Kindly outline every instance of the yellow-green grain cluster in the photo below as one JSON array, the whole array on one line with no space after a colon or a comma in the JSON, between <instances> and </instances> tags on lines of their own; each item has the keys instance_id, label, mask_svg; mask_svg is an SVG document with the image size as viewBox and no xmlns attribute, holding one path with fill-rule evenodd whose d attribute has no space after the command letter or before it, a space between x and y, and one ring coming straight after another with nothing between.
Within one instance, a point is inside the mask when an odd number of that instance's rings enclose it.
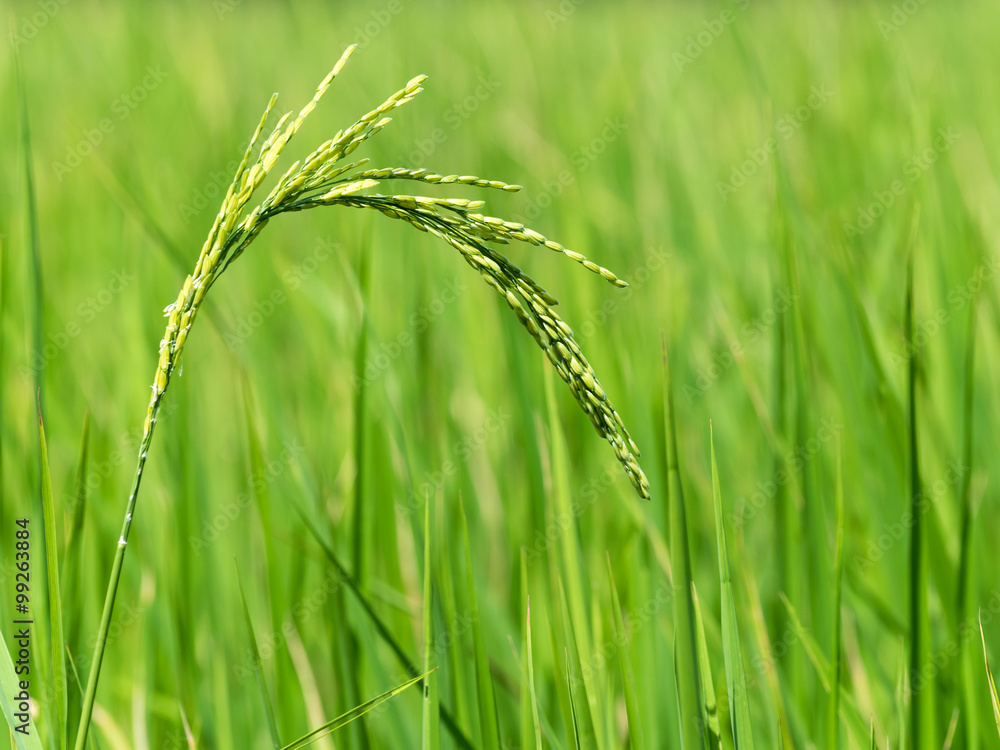
<instances>
[{"instance_id":1,"label":"yellow-green grain cluster","mask_svg":"<svg viewBox=\"0 0 1000 750\"><path fill-rule=\"evenodd\" d=\"M368 193L383 180L407 180L433 184L456 184L514 192L521 186L467 175L442 175L423 169L386 168L361 170L367 159L340 165L340 161L388 123L387 113L411 100L421 89L425 76L419 76L348 128L290 167L267 197L248 213L246 207L288 143L354 51L351 46L320 84L315 95L294 120L286 113L261 145L252 167L250 161L277 96L272 97L231 184L192 274L187 277L176 301L167 308L168 324L163 338L145 425L145 436L150 436L162 396L180 359L189 330L209 288L230 263L241 254L274 215L331 204L374 209L445 240L501 294L564 379L601 436L610 443L639 495L649 497L649 485L636 459L639 452L568 325L555 313L555 299L493 247L514 240L559 252L621 288L627 285L612 272L524 225L479 213L485 203L466 199Z\"/></svg>"}]
</instances>

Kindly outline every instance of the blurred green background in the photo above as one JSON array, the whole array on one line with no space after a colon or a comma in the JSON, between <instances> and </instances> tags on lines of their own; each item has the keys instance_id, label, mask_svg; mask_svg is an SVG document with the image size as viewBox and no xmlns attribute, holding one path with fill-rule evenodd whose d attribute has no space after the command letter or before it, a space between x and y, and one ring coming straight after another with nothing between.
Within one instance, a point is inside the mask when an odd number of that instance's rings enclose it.
<instances>
[{"instance_id":1,"label":"blurred green background","mask_svg":"<svg viewBox=\"0 0 1000 750\"><path fill-rule=\"evenodd\" d=\"M272 90L281 94L277 110L298 110L350 42L361 46L282 159L286 166L423 72L427 89L359 152L377 166L421 167L523 184L518 195L415 185L412 192L487 199L487 212L526 223L630 281L619 291L544 248L508 247L504 252L553 293L641 449L654 500L639 501L609 450L555 378L553 421L545 399L551 368L504 304L446 244L380 217L340 208L277 218L211 293L153 443L100 684L95 724L100 747L185 748L184 715L198 747L269 747L269 732L251 666L233 559L237 560L283 742L402 682L408 674L385 635L417 666L424 664L424 497L433 498L433 655L441 701L474 747L483 747L472 635L479 631L488 656L503 747L521 747L533 724L524 680L525 592L530 593L534 680L544 747L572 748L574 707L583 747L624 748L641 731L646 747L679 747L661 339L669 351L691 558L725 747L732 747L721 630L719 568L709 457L709 419L713 424L756 746L825 747L825 684L779 594L785 592L827 663L834 634L835 492L839 443L844 489L842 747L867 746L869 720L881 746L998 748L976 616L981 607L987 645L1000 663L996 399L1000 125L1000 12L995 3L675 2L317 2L89 3L11 2L8 43L0 54L0 326L2 549L10 551L16 517L33 519L38 598L43 580L35 387L40 384L55 499L68 650L85 680L162 332L163 311L192 267L238 160ZM930 675L922 736L912 737L908 669L910 567L906 373L914 351L925 506ZM327 748L417 748L423 725L420 689L412 689L324 741ZM30 252L13 48L23 65L37 203L39 267ZM621 599L642 727L628 729L605 552ZM90 418L81 534L70 541L85 412ZM915 347L904 339L907 258L913 253ZM964 405L970 312L976 310L971 426ZM3 554L0 614L12 619L11 553ZM345 587L298 506L357 582ZM466 568L459 498L467 514L472 570ZM52 724L39 688L41 737L48 743ZM71 728L80 708L71 689ZM443 727L441 746L459 746Z\"/></svg>"}]
</instances>

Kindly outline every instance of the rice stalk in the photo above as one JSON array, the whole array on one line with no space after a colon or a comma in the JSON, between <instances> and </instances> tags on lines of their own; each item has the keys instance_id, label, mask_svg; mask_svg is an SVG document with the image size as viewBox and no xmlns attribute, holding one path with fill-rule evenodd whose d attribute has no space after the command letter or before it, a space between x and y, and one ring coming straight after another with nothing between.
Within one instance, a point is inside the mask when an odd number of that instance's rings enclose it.
<instances>
[{"instance_id":1,"label":"rice stalk","mask_svg":"<svg viewBox=\"0 0 1000 750\"><path fill-rule=\"evenodd\" d=\"M609 442L638 494L649 498L649 484L637 460L639 451L567 325L554 310L557 300L492 246L516 241L543 247L562 254L619 287L628 286L612 272L522 224L479 213L485 202L465 199L381 194L368 192L383 181L405 180L431 184L456 184L514 192L521 187L468 175L443 175L423 169L383 168L359 170L368 160L340 163L391 121L386 115L416 97L427 77L418 75L380 105L299 161L294 162L262 201L250 209L252 198L273 169L281 153L325 93L357 46L352 44L318 86L314 96L294 118L287 112L263 140L264 127L278 99L272 95L234 176L192 272L186 278L174 302L165 308L167 325L162 339L133 480L104 605L75 748L83 749L90 722L114 603L146 459L162 401L175 370L180 366L185 343L209 290L232 262L239 258L272 218L280 214L333 205L376 210L445 240L502 296L560 374L600 435Z\"/></svg>"}]
</instances>

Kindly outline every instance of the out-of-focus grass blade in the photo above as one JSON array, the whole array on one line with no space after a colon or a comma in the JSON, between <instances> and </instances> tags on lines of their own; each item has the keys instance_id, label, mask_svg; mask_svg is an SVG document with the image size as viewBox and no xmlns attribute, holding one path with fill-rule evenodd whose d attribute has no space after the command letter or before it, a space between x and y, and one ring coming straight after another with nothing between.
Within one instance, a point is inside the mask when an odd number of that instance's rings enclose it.
<instances>
[{"instance_id":1,"label":"out-of-focus grass blade","mask_svg":"<svg viewBox=\"0 0 1000 750\"><path fill-rule=\"evenodd\" d=\"M481 632L471 553L464 502L460 496L459 500L462 524L463 541L464 545L473 640L482 747L497 750L501 747L492 678L489 667L489 662Z\"/></svg>"},{"instance_id":2,"label":"out-of-focus grass blade","mask_svg":"<svg viewBox=\"0 0 1000 750\"><path fill-rule=\"evenodd\" d=\"M612 600L612 610L618 656L624 687L626 711L629 730L629 743L631 748L640 748L644 747L635 678L632 667L622 612L612 569L610 555L606 553L606 557Z\"/></svg>"},{"instance_id":3,"label":"out-of-focus grass blade","mask_svg":"<svg viewBox=\"0 0 1000 750\"><path fill-rule=\"evenodd\" d=\"M567 604L566 615L573 634L575 646L574 655L580 660L590 659L594 653L590 619L587 614L587 597L582 575L587 570L576 532L559 534L562 569ZM558 416L553 382L555 375L546 367L545 394L551 434L552 484L554 495L554 509L559 518L575 518L569 486L570 471L565 438ZM602 684L600 670L581 670L581 674L586 702L577 714L584 733L592 726L598 748L603 748L608 726L604 709Z\"/></svg>"},{"instance_id":4,"label":"out-of-focus grass blade","mask_svg":"<svg viewBox=\"0 0 1000 750\"><path fill-rule=\"evenodd\" d=\"M283 747L279 746L279 750L298 750L311 744L365 715L372 710L415 684L420 682L430 675L425 673L412 678L392 689L350 710Z\"/></svg>"},{"instance_id":5,"label":"out-of-focus grass blade","mask_svg":"<svg viewBox=\"0 0 1000 750\"><path fill-rule=\"evenodd\" d=\"M67 575L67 581L73 574L73 568L78 566L78 561L73 561L73 555L80 547L82 532L84 523L87 494L86 480L87 474L89 438L90 412L89 407L85 412L74 489L72 515L68 537L66 541L65 556ZM63 584L69 589L71 585L67 582Z\"/></svg>"},{"instance_id":6,"label":"out-of-focus grass blade","mask_svg":"<svg viewBox=\"0 0 1000 750\"><path fill-rule=\"evenodd\" d=\"M366 246L360 254L358 275L361 291L361 314L363 321L359 331L355 352L355 371L360 383L355 393L353 439L355 470L351 528L352 532L352 571L357 580L363 589L366 583L366 567L367 563L365 544L367 473L367 408L368 390L365 375L368 353L369 334L368 319L368 301L371 297L371 276L369 254Z\"/></svg>"},{"instance_id":7,"label":"out-of-focus grass blade","mask_svg":"<svg viewBox=\"0 0 1000 750\"><path fill-rule=\"evenodd\" d=\"M758 646L758 652L763 656L770 656L773 647L768 635L760 594L755 579L744 566L742 578L751 616L752 631ZM785 704L782 688L775 669L764 668L758 663L756 671L748 676L747 683L748 690L754 689L762 678L766 683L776 715L776 722L779 732L789 732L789 711ZM779 738L782 743L787 739L791 745L793 737L789 734Z\"/></svg>"},{"instance_id":8,"label":"out-of-focus grass blade","mask_svg":"<svg viewBox=\"0 0 1000 750\"><path fill-rule=\"evenodd\" d=\"M837 453L837 472L835 496L836 516L836 536L835 549L833 613L834 620L833 639L831 650L832 676L831 680L833 688L830 692L827 721L827 747L833 750L839 748L839 709L842 660L842 622L841 615L844 511L843 500L842 451L838 440Z\"/></svg>"},{"instance_id":9,"label":"out-of-focus grass blade","mask_svg":"<svg viewBox=\"0 0 1000 750\"><path fill-rule=\"evenodd\" d=\"M911 524L908 577L909 591L908 627L910 648L909 671L910 675L922 675L930 657L928 601L927 597L928 581L927 564L924 551L926 540L925 524L927 511L924 504L920 470L916 400L918 353L914 346L914 260L913 253L919 218L919 210L915 208L908 243L907 281L905 310L906 350L912 353L908 360L907 375L908 414L907 434ZM935 735L934 699L934 685L921 689L910 690L910 732L914 750L929 748Z\"/></svg>"},{"instance_id":10,"label":"out-of-focus grass blade","mask_svg":"<svg viewBox=\"0 0 1000 750\"><path fill-rule=\"evenodd\" d=\"M662 344L664 424L667 459L668 485L667 501L669 506L671 565L674 576L674 657L677 686L681 742L685 750L704 748L707 729L702 722L701 678L699 674L698 654L689 547L683 491L679 473L672 390L665 337Z\"/></svg>"},{"instance_id":11,"label":"out-of-focus grass blade","mask_svg":"<svg viewBox=\"0 0 1000 750\"><path fill-rule=\"evenodd\" d=\"M721 727L718 712L718 708L704 628L704 623L696 588L693 588L693 597L696 629L699 671L703 700L702 718L703 724L706 728L706 743L710 750L718 750L721 746Z\"/></svg>"},{"instance_id":12,"label":"out-of-focus grass blade","mask_svg":"<svg viewBox=\"0 0 1000 750\"><path fill-rule=\"evenodd\" d=\"M437 668L434 644L433 567L431 510L434 500L428 496L425 501L424 526L424 543L423 624L424 672L428 677L424 685L422 724L422 747L426 750L437 750L440 745L440 712L437 674L430 673Z\"/></svg>"},{"instance_id":13,"label":"out-of-focus grass blade","mask_svg":"<svg viewBox=\"0 0 1000 750\"><path fill-rule=\"evenodd\" d=\"M570 673L568 668L569 662L569 656L567 652L566 657L566 663L567 667L566 678L569 697L572 721L571 727L572 729L573 747L577 750L582 750L582 747L577 717L578 713Z\"/></svg>"},{"instance_id":14,"label":"out-of-focus grass blade","mask_svg":"<svg viewBox=\"0 0 1000 750\"><path fill-rule=\"evenodd\" d=\"M998 695L997 687L993 677L989 663L984 633L981 618L981 610L979 616L979 623L984 655L984 661L995 720L998 732L1000 735L1000 698Z\"/></svg>"},{"instance_id":15,"label":"out-of-focus grass blade","mask_svg":"<svg viewBox=\"0 0 1000 750\"><path fill-rule=\"evenodd\" d=\"M529 693L531 704L531 713L535 744L536 750L542 750L541 735L541 731L538 708L538 703L535 682L533 659L533 652L531 635L530 600L528 600L526 610L526 639L527 643L526 654L528 673Z\"/></svg>"},{"instance_id":16,"label":"out-of-focus grass blade","mask_svg":"<svg viewBox=\"0 0 1000 750\"><path fill-rule=\"evenodd\" d=\"M48 587L50 648L52 663L54 717L59 749L65 749L67 742L67 678L63 626L61 588L59 582L58 559L58 548L46 438L39 400L38 422L41 472L41 493Z\"/></svg>"},{"instance_id":17,"label":"out-of-focus grass blade","mask_svg":"<svg viewBox=\"0 0 1000 750\"><path fill-rule=\"evenodd\" d=\"M528 566L526 548L522 547L520 552L521 586L522 601L525 614L525 627L523 643L522 692L522 702L521 715L522 723L521 746L526 749L534 745L535 750L542 750L540 725L535 684L531 628L530 601L527 570ZM523 707L524 695L530 696L530 713Z\"/></svg>"},{"instance_id":18,"label":"out-of-focus grass blade","mask_svg":"<svg viewBox=\"0 0 1000 750\"><path fill-rule=\"evenodd\" d=\"M957 661L958 681L958 708L966 743L971 747L979 747L979 720L975 698L975 682L972 671L971 649L967 638L962 637L967 617L968 595L970 588L970 561L972 549L972 459L975 353L976 305L974 300L970 306L967 332L963 405L963 465L965 469L962 479L961 494L959 560L956 587L956 618L959 624L954 641L959 644L959 653Z\"/></svg>"},{"instance_id":19,"label":"out-of-focus grass blade","mask_svg":"<svg viewBox=\"0 0 1000 750\"><path fill-rule=\"evenodd\" d=\"M25 193L25 226L29 249L32 289L31 299L32 311L30 326L33 351L40 356L43 350L43 286L37 213L30 126L27 105L27 97L20 57L14 44L13 53L20 118L19 122L21 139ZM34 376L34 393L38 394L39 401L41 405L41 389L43 368L32 368Z\"/></svg>"},{"instance_id":20,"label":"out-of-focus grass blade","mask_svg":"<svg viewBox=\"0 0 1000 750\"><path fill-rule=\"evenodd\" d=\"M5 246L4 237L0 237L0 322L6 319L5 310L6 310L8 294L6 289L8 273L7 268L7 259L9 252ZM6 362L5 348L5 326L0 324L0 362ZM4 476L4 449L5 445L3 430L0 430L0 476ZM0 393L6 392L5 379L5 368L0 367ZM4 482L0 482L0 515L4 508ZM4 406L0 398L0 425L6 424Z\"/></svg>"},{"instance_id":21,"label":"out-of-focus grass blade","mask_svg":"<svg viewBox=\"0 0 1000 750\"><path fill-rule=\"evenodd\" d=\"M734 741L736 750L753 750L754 745L750 715L745 667L730 571L719 476L714 443L714 434L710 423L711 465L720 574L723 651L726 668L727 690Z\"/></svg>"},{"instance_id":22,"label":"out-of-focus grass blade","mask_svg":"<svg viewBox=\"0 0 1000 750\"><path fill-rule=\"evenodd\" d=\"M238 566L234 558L234 565L236 565L238 587L249 643L249 647L253 669L260 692L272 742L275 748L281 748L281 743L278 734L273 706L265 684L258 647L250 615L239 575Z\"/></svg>"}]
</instances>

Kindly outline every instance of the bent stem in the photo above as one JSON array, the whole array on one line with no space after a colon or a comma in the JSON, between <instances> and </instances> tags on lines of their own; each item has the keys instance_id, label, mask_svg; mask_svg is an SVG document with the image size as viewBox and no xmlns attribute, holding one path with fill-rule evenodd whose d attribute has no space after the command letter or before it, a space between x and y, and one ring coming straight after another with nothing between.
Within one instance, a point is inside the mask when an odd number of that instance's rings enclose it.
<instances>
[{"instance_id":1,"label":"bent stem","mask_svg":"<svg viewBox=\"0 0 1000 750\"><path fill-rule=\"evenodd\" d=\"M273 167L285 146L320 100L357 45L350 46L318 87L314 96L293 120L287 112L263 142L251 167L251 160L278 95L272 96L243 156L192 273L188 275L174 303L165 308L167 323L160 349L136 469L112 568L76 740L75 750L84 750L119 581L146 458L162 399L181 357L186 339L209 289L234 260L239 257L273 217L283 213L334 205L377 210L446 241L502 296L560 374L601 437L609 442L639 496L649 498L649 484L637 460L638 450L569 327L554 310L557 300L492 246L518 241L561 253L620 288L628 285L613 273L522 224L479 213L485 202L458 198L436 198L408 195L383 195L366 192L386 180L405 180L430 184L456 184L514 192L521 187L468 175L442 175L423 169L387 168L358 170L369 162L366 158L340 166L339 162L391 121L386 114L416 97L426 76L418 76L346 130L339 132L301 161L294 162L265 199L247 212L248 204Z\"/></svg>"}]
</instances>

